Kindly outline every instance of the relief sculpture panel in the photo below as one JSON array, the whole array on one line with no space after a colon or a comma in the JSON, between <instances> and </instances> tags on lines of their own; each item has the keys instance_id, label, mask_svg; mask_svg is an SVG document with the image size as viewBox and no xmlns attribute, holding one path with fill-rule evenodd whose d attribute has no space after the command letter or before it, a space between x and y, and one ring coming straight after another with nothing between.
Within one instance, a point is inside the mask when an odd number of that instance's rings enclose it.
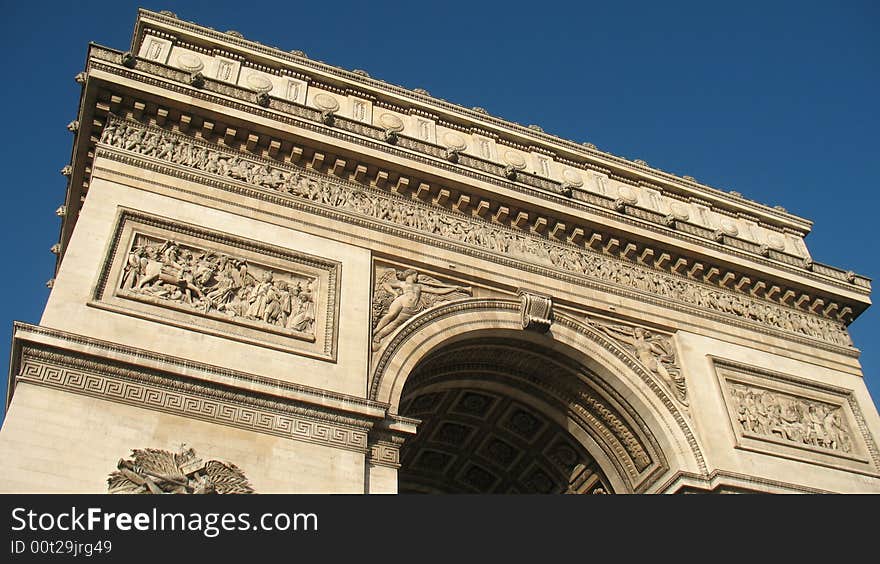
<instances>
[{"instance_id":1,"label":"relief sculpture panel","mask_svg":"<svg viewBox=\"0 0 880 564\"><path fill-rule=\"evenodd\" d=\"M849 427L842 415L842 407L787 394L781 393L730 381L729 387L734 404L736 420L741 433L764 437L848 453L853 451L853 443Z\"/></svg>"},{"instance_id":2,"label":"relief sculpture panel","mask_svg":"<svg viewBox=\"0 0 880 564\"><path fill-rule=\"evenodd\" d=\"M137 233L131 243L119 290L117 295L250 325L264 329L288 333L298 338L314 341L315 305L317 298L317 277L275 269L216 251L178 243L174 240Z\"/></svg>"},{"instance_id":3,"label":"relief sculpture panel","mask_svg":"<svg viewBox=\"0 0 880 564\"><path fill-rule=\"evenodd\" d=\"M273 161L230 154L228 149L134 122L117 120L108 122L100 141L106 146L197 170L206 174L244 183L298 200L328 207L341 219L350 220L355 216L401 228L411 237L416 232L456 243L464 252L477 253L500 262L516 261L538 266L544 274L555 276L573 276L607 285L613 291L665 298L665 304L678 303L693 307L702 314L709 312L809 338L841 347L851 348L852 343L843 323L799 311L768 300L754 298L716 286L665 273L568 244L491 223L484 219L450 211L442 206L420 203L303 169L277 166Z\"/></svg>"},{"instance_id":4,"label":"relief sculpture panel","mask_svg":"<svg viewBox=\"0 0 880 564\"><path fill-rule=\"evenodd\" d=\"M841 467L874 475L880 474L880 455L856 400L851 391L792 375L782 374L721 359L713 358L737 448L834 467Z\"/></svg>"},{"instance_id":5,"label":"relief sculpture panel","mask_svg":"<svg viewBox=\"0 0 880 564\"><path fill-rule=\"evenodd\" d=\"M335 342L340 264L336 262L159 218L150 217L126 210L121 213L113 248L106 259L103 274L90 305L124 311L138 316L179 323L188 328L231 337L253 343L332 359L335 354Z\"/></svg>"},{"instance_id":6,"label":"relief sculpture panel","mask_svg":"<svg viewBox=\"0 0 880 564\"><path fill-rule=\"evenodd\" d=\"M472 296L472 289L469 287L446 283L414 269L397 269L393 268L377 268L372 304L372 350L378 350L384 338L392 333L400 326L420 312L435 305Z\"/></svg>"}]
</instances>

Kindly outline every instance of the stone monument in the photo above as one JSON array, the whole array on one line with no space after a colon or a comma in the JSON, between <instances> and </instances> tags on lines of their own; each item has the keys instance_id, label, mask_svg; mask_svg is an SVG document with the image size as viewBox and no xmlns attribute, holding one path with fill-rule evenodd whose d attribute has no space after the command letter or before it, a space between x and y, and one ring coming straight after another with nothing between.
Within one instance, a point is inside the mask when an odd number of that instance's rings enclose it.
<instances>
[{"instance_id":1,"label":"stone monument","mask_svg":"<svg viewBox=\"0 0 880 564\"><path fill-rule=\"evenodd\" d=\"M629 160L433 97L424 90L409 90L243 38L183 21L169 12L139 11L130 52L90 44L82 86L72 160L62 171L68 182L52 290L39 325L15 323L7 414L0 436L3 492L212 493L327 492L354 493L493 493L880 492L880 419L866 388L847 325L869 306L870 280L814 261L803 241L813 224L804 218Z\"/></svg>"}]
</instances>

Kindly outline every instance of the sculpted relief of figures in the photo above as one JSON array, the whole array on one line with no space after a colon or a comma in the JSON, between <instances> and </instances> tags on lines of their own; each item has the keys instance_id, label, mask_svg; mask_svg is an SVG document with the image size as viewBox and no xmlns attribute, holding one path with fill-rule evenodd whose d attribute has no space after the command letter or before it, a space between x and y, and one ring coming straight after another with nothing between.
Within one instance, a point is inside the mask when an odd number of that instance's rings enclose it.
<instances>
[{"instance_id":1,"label":"sculpted relief of figures","mask_svg":"<svg viewBox=\"0 0 880 564\"><path fill-rule=\"evenodd\" d=\"M841 407L817 401L734 382L728 382L737 424L743 434L759 435L796 443L848 453L853 452L853 443L850 431L845 421Z\"/></svg>"},{"instance_id":2,"label":"sculpted relief of figures","mask_svg":"<svg viewBox=\"0 0 880 564\"><path fill-rule=\"evenodd\" d=\"M189 308L209 316L220 316L307 334L314 334L316 293L316 279L304 275L270 269L238 257L137 233L129 251L120 286L121 292L128 297Z\"/></svg>"},{"instance_id":3,"label":"sculpted relief of figures","mask_svg":"<svg viewBox=\"0 0 880 564\"><path fill-rule=\"evenodd\" d=\"M198 457L194 449L182 444L178 453L149 448L133 450L131 460L120 459L116 471L112 472L108 478L108 493L115 494L250 494L255 493L244 473L235 465L215 460L204 461Z\"/></svg>"},{"instance_id":4,"label":"sculpted relief of figures","mask_svg":"<svg viewBox=\"0 0 880 564\"><path fill-rule=\"evenodd\" d=\"M372 305L373 349L377 351L383 339L408 320L420 312L437 304L472 296L472 288L446 284L427 275L421 274L414 269L398 270L391 268L377 273Z\"/></svg>"},{"instance_id":5,"label":"sculpted relief of figures","mask_svg":"<svg viewBox=\"0 0 880 564\"><path fill-rule=\"evenodd\" d=\"M758 322L770 327L848 347L852 345L845 327L841 324L768 302L612 258L567 244L553 241L448 210L436 205L421 204L360 187L298 171L288 171L262 162L224 153L217 147L131 122L118 120L108 123L100 140L107 145L246 183L351 213L425 233L503 256L569 272L581 276L737 318Z\"/></svg>"},{"instance_id":6,"label":"sculpted relief of figures","mask_svg":"<svg viewBox=\"0 0 880 564\"><path fill-rule=\"evenodd\" d=\"M677 363L675 351L671 337L653 332L641 327L634 327L622 325L602 323L589 319L588 322L622 345L637 357L640 362L653 373L658 375L680 403L687 405L687 389L685 380Z\"/></svg>"}]
</instances>

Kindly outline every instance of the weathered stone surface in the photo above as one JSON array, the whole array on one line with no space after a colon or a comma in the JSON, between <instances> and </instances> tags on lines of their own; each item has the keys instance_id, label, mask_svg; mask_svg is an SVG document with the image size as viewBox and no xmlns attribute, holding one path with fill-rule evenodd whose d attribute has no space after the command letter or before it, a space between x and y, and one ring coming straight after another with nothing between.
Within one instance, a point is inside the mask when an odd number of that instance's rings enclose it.
<instances>
[{"instance_id":1,"label":"weathered stone surface","mask_svg":"<svg viewBox=\"0 0 880 564\"><path fill-rule=\"evenodd\" d=\"M373 79L365 71L346 71L159 13L140 11L138 44L128 53L91 45L86 70L78 76L86 103L68 128L75 133L75 159L62 170L68 184L51 293L39 325L16 324L13 347L11 400L0 438L2 491L159 493L336 492L654 493L683 491L880 492L880 419L865 386L847 325L871 303L869 279L813 261L803 240L811 226L807 220L651 167L548 135L537 126L527 127Z\"/></svg>"}]
</instances>

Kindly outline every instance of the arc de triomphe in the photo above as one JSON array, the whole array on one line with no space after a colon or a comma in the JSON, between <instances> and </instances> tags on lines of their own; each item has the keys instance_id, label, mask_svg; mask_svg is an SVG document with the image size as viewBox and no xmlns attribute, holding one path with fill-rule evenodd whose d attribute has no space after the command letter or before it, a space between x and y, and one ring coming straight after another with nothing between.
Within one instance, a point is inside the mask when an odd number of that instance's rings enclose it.
<instances>
[{"instance_id":1,"label":"arc de triomphe","mask_svg":"<svg viewBox=\"0 0 880 564\"><path fill-rule=\"evenodd\" d=\"M870 282L864 277L812 261L803 240L811 221L663 171L445 101L349 71L180 20L171 13L139 12L130 52L90 45L86 69L76 77L82 88L64 206L56 276L40 325L15 324L8 413L0 438L4 491L123 491L656 493L689 491L880 492L879 421L846 326L869 305Z\"/></svg>"}]
</instances>

